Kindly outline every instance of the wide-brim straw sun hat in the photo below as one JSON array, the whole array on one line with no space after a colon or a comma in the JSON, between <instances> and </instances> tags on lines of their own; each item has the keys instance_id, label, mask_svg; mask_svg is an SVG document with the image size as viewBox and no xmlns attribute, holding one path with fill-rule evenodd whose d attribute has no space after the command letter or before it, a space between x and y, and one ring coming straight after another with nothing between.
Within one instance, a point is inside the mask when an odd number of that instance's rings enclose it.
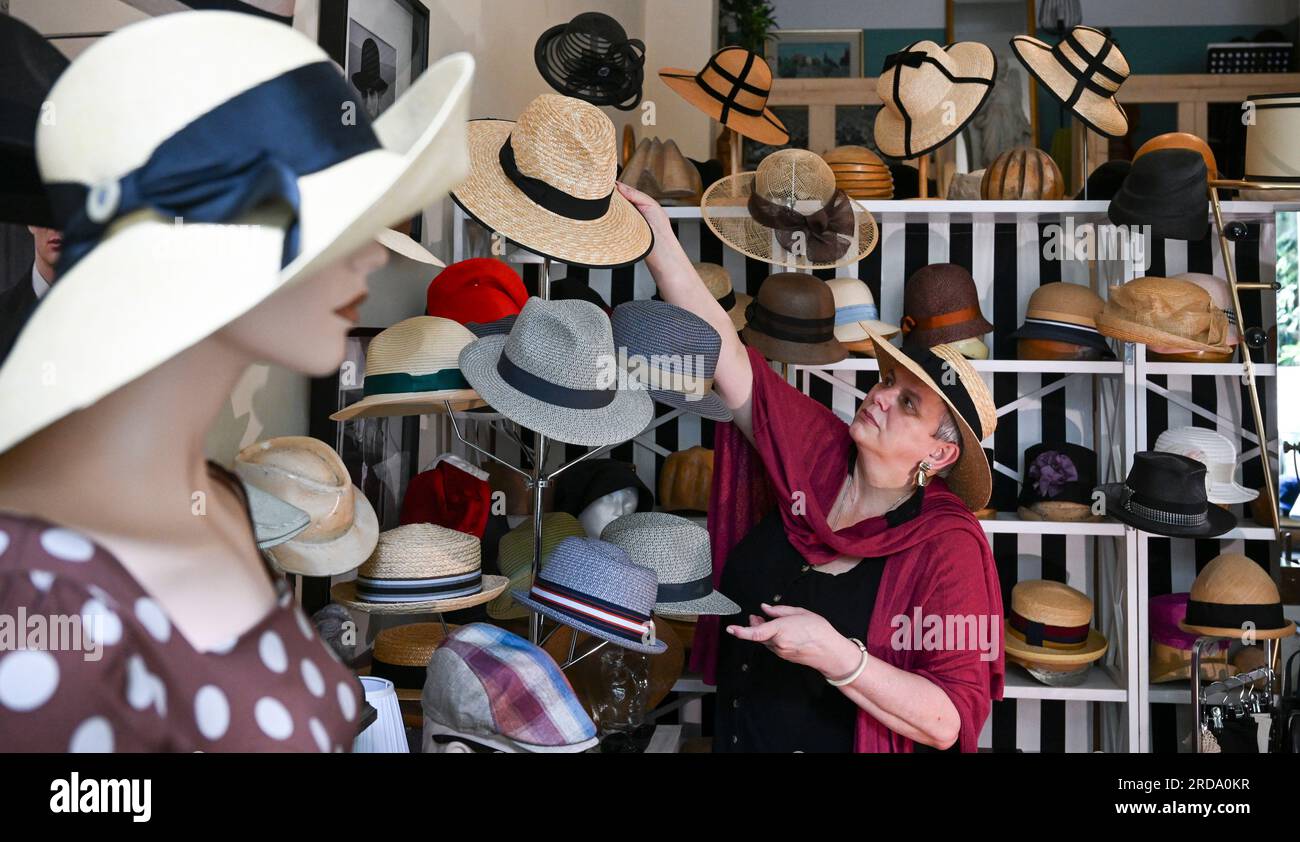
<instances>
[{"instance_id":1,"label":"wide-brim straw sun hat","mask_svg":"<svg viewBox=\"0 0 1300 842\"><path fill-rule=\"evenodd\" d=\"M1061 582L1042 580L1029 580L1017 583L1012 590L1011 604L1004 622L1004 646L1007 657L1031 665L1055 671L1065 671L1097 660L1104 656L1109 644L1099 630L1091 627L1093 604L1087 595Z\"/></svg>"},{"instance_id":2,"label":"wide-brim straw sun hat","mask_svg":"<svg viewBox=\"0 0 1300 842\"><path fill-rule=\"evenodd\" d=\"M738 46L730 46L718 50L699 72L678 68L664 68L659 71L660 78L667 86L696 108L742 136L766 145L781 146L789 142L789 134L784 125L766 105L773 79L771 69L762 56Z\"/></svg>"},{"instance_id":3,"label":"wide-brim straw sun hat","mask_svg":"<svg viewBox=\"0 0 1300 842\"><path fill-rule=\"evenodd\" d=\"M636 262L649 253L654 241L648 224L637 209L615 188L618 159L616 132L608 116L590 103L556 94L544 94L534 99L514 121L490 119L469 122L470 175L452 191L453 200L480 224L530 252L571 265L591 267L620 266Z\"/></svg>"},{"instance_id":4,"label":"wide-brim straw sun hat","mask_svg":"<svg viewBox=\"0 0 1300 842\"><path fill-rule=\"evenodd\" d=\"M755 170L721 178L706 190L701 201L701 215L711 231L730 248L749 257L778 266L803 270L835 268L858 262L877 246L880 234L872 214L857 209L845 193L837 189L834 173L820 156L802 149L781 149L766 156Z\"/></svg>"},{"instance_id":5,"label":"wide-brim straw sun hat","mask_svg":"<svg viewBox=\"0 0 1300 842\"><path fill-rule=\"evenodd\" d=\"M1085 26L1076 26L1067 33L1060 44L1050 45L1029 35L1016 35L1011 42L1012 50L1025 68L1077 117L1096 132L1111 137L1120 137L1128 133L1128 119L1123 109L1114 96L1129 74L1128 62L1113 41L1099 30Z\"/></svg>"},{"instance_id":6,"label":"wide-brim straw sun hat","mask_svg":"<svg viewBox=\"0 0 1300 842\"><path fill-rule=\"evenodd\" d=\"M482 337L467 345L460 354L460 366L470 384L495 410L523 426L561 442L590 446L616 444L633 438L647 427L654 415L653 401L646 391L621 388L610 320L596 305L580 300L548 301L534 297L527 301L509 334Z\"/></svg>"},{"instance_id":7,"label":"wide-brim straw sun hat","mask_svg":"<svg viewBox=\"0 0 1300 842\"><path fill-rule=\"evenodd\" d=\"M357 579L333 585L330 593L334 602L370 613L414 613L451 611L486 603L501 593L508 585L507 577L481 574L480 540L472 535L432 524L416 522L382 532L372 555L357 569Z\"/></svg>"},{"instance_id":8,"label":"wide-brim straw sun hat","mask_svg":"<svg viewBox=\"0 0 1300 842\"><path fill-rule=\"evenodd\" d=\"M416 415L447 411L447 403L453 411L482 407L484 403L465 378L459 367L459 352L476 338L470 330L450 319L428 316L416 316L404 320L380 332L367 345L362 399L330 415L330 420L343 421L359 417L382 417Z\"/></svg>"},{"instance_id":9,"label":"wide-brim straw sun hat","mask_svg":"<svg viewBox=\"0 0 1300 842\"><path fill-rule=\"evenodd\" d=\"M341 574L358 567L375 549L379 532L377 515L363 492L353 485L349 474L339 455L321 440L305 436L287 436L268 439L249 445L236 455L233 470L246 486L254 487L306 513L311 520L307 527L266 551L274 566L282 571L307 576L329 576Z\"/></svg>"},{"instance_id":10,"label":"wide-brim straw sun hat","mask_svg":"<svg viewBox=\"0 0 1300 842\"><path fill-rule=\"evenodd\" d=\"M1178 625L1183 631L1204 635L1239 638L1248 630L1256 639L1278 639L1291 637L1295 633L1296 623L1285 618L1278 588L1266 569L1244 555L1233 553L1224 553L1211 560L1198 574L1190 591L1186 616Z\"/></svg>"},{"instance_id":11,"label":"wide-brim straw sun hat","mask_svg":"<svg viewBox=\"0 0 1300 842\"><path fill-rule=\"evenodd\" d=\"M683 517L661 512L639 512L624 515L610 522L602 532L600 538L623 549L634 563L654 570L658 578L658 587L654 611L677 615L731 615L741 612L740 606L713 588L710 538L706 529Z\"/></svg>"},{"instance_id":12,"label":"wide-brim straw sun hat","mask_svg":"<svg viewBox=\"0 0 1300 842\"><path fill-rule=\"evenodd\" d=\"M1154 447L1156 451L1175 453L1203 462L1206 467L1206 485L1207 497L1212 504L1238 504L1251 502L1259 496L1259 490L1246 488L1236 481L1237 451L1231 440L1216 431L1205 428L1188 426L1164 431L1158 437Z\"/></svg>"},{"instance_id":13,"label":"wide-brim straw sun hat","mask_svg":"<svg viewBox=\"0 0 1300 842\"><path fill-rule=\"evenodd\" d=\"M883 103L874 122L874 138L877 146L884 155L894 158L909 159L923 155L942 145L962 130L983 104L991 92L997 69L996 57L991 48L979 42L959 42L943 47L931 41L918 41L886 57L883 69L877 80L876 90Z\"/></svg>"},{"instance_id":14,"label":"wide-brim straw sun hat","mask_svg":"<svg viewBox=\"0 0 1300 842\"><path fill-rule=\"evenodd\" d=\"M431 65L372 125L361 109L347 110L357 95L324 51L307 37L280 23L245 14L209 11L163 15L124 27L92 45L59 77L47 101L59 120L38 126L37 160L64 237L57 282L28 322L0 370L0 394L24 396L0 415L0 453L73 411L85 408L237 319L282 288L314 276L374 240L378 233L435 202L468 172L465 121L474 62L468 54L454 54Z\"/></svg>"},{"instance_id":15,"label":"wide-brim straw sun hat","mask_svg":"<svg viewBox=\"0 0 1300 842\"><path fill-rule=\"evenodd\" d=\"M927 348L912 346L904 350L890 344L878 334L869 332L882 372L901 366L918 378L942 399L954 418L962 438L961 453L945 480L949 488L958 495L972 512L980 510L987 504L991 494L991 470L981 442L994 433L997 423L996 406L981 376L960 353L949 345L939 344Z\"/></svg>"},{"instance_id":16,"label":"wide-brim straw sun hat","mask_svg":"<svg viewBox=\"0 0 1300 842\"><path fill-rule=\"evenodd\" d=\"M1227 344L1228 326L1226 315L1214 303L1209 293L1190 281L1152 276L1143 276L1118 286L1112 286L1103 311L1096 316L1097 329L1104 335L1125 341L1187 351L1200 351L1225 354L1231 350Z\"/></svg>"}]
</instances>

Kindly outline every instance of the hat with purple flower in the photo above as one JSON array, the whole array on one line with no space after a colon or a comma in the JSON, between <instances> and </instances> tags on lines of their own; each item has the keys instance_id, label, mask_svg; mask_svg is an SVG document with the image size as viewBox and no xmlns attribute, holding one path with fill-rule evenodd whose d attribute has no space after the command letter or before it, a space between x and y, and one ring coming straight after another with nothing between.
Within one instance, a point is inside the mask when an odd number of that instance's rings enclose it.
<instances>
[{"instance_id":1,"label":"hat with purple flower","mask_svg":"<svg viewBox=\"0 0 1300 842\"><path fill-rule=\"evenodd\" d=\"M1096 483L1097 454L1090 449L1077 444L1061 442L1044 442L1031 447L1025 452L1023 482L1018 502L1020 517L1031 520L1078 521L1098 519L1092 513L1092 491Z\"/></svg>"}]
</instances>

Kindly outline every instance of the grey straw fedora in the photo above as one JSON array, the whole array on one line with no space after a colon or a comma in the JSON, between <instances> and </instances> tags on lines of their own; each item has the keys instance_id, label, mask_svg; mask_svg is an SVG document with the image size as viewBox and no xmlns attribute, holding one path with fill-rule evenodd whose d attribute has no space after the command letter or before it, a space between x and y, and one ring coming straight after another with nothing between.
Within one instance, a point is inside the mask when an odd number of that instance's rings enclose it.
<instances>
[{"instance_id":1,"label":"grey straw fedora","mask_svg":"<svg viewBox=\"0 0 1300 842\"><path fill-rule=\"evenodd\" d=\"M659 512L642 512L624 515L611 522L602 532L601 539L622 548L633 562L656 572L659 582L655 610L664 614L681 615L731 615L741 612L740 606L713 588L710 537L704 528L683 517Z\"/></svg>"},{"instance_id":2,"label":"grey straw fedora","mask_svg":"<svg viewBox=\"0 0 1300 842\"><path fill-rule=\"evenodd\" d=\"M590 446L613 444L631 439L647 427L654 415L653 401L646 391L621 388L610 322L598 306L579 300L548 301L533 296L526 302L509 334L485 336L470 343L459 354L460 369L474 389L498 412L528 428L565 443Z\"/></svg>"},{"instance_id":3,"label":"grey straw fedora","mask_svg":"<svg viewBox=\"0 0 1300 842\"><path fill-rule=\"evenodd\" d=\"M662 301L640 300L622 303L614 309L611 319L615 348L627 355L626 365L630 375L646 387L654 400L713 420L730 421L732 414L711 387L721 347L721 339L717 331L703 319L688 310Z\"/></svg>"},{"instance_id":4,"label":"grey straw fedora","mask_svg":"<svg viewBox=\"0 0 1300 842\"><path fill-rule=\"evenodd\" d=\"M654 570L633 563L622 548L598 539L571 537L560 542L538 574L530 591L511 591L516 601L562 624L631 650L649 654L658 654L667 650L667 642L657 639L652 614L655 605L658 581Z\"/></svg>"}]
</instances>

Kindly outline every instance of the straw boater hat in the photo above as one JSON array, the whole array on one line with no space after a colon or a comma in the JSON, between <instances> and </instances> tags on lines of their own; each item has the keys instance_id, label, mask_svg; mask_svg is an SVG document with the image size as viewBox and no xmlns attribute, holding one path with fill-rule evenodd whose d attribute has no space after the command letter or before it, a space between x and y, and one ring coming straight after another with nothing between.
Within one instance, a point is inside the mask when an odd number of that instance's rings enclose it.
<instances>
[{"instance_id":1,"label":"straw boater hat","mask_svg":"<svg viewBox=\"0 0 1300 842\"><path fill-rule=\"evenodd\" d=\"M399 701L420 701L428 664L434 652L448 634L461 627L454 624L445 625L440 622L417 622L380 630L374 640L371 665L357 673L387 679L394 684Z\"/></svg>"},{"instance_id":2,"label":"straw boater hat","mask_svg":"<svg viewBox=\"0 0 1300 842\"><path fill-rule=\"evenodd\" d=\"M1128 121L1123 108L1113 97L1129 74L1129 65L1117 46L1102 31L1086 26L1074 26L1064 37L1061 43L1052 46L1029 35L1016 35L1011 42L1012 49L1025 68L1075 115L1093 130L1110 137L1119 137L1128 133Z\"/></svg>"},{"instance_id":3,"label":"straw boater hat","mask_svg":"<svg viewBox=\"0 0 1300 842\"><path fill-rule=\"evenodd\" d=\"M832 294L835 306L835 338L849 350L875 354L866 332L873 331L888 338L898 333L900 327L880 321L878 308L869 287L861 279L842 277L825 282Z\"/></svg>"},{"instance_id":4,"label":"straw boater hat","mask_svg":"<svg viewBox=\"0 0 1300 842\"><path fill-rule=\"evenodd\" d=\"M508 578L510 588L488 603L486 610L489 617L496 620L516 619L528 616L528 610L514 601L510 590L526 591L532 586L534 553L533 524L530 519L504 535L500 538L497 565L500 573ZM576 517L566 512L546 512L542 517L541 561L545 565L556 545L568 537L587 537L584 529Z\"/></svg>"},{"instance_id":5,"label":"straw boater hat","mask_svg":"<svg viewBox=\"0 0 1300 842\"><path fill-rule=\"evenodd\" d=\"M85 408L237 319L283 287L311 277L367 244L382 230L433 203L468 170L463 126L474 60L466 54L450 55L423 72L372 126L363 112L340 120L339 104L355 101L355 93L325 52L304 35L279 23L236 12L186 12L155 17L120 29L92 45L60 77L47 100L60 118L37 129L38 162L63 236L58 283L41 302L0 370L0 394L25 396L0 415L0 452L77 409Z\"/></svg>"},{"instance_id":6,"label":"straw boater hat","mask_svg":"<svg viewBox=\"0 0 1300 842\"><path fill-rule=\"evenodd\" d=\"M1249 489L1237 483L1235 477L1238 464L1236 447L1227 437L1211 429L1189 426L1163 431L1155 443L1155 451L1176 453L1206 464L1206 488L1208 501L1218 504L1238 504L1253 501L1259 494L1258 490Z\"/></svg>"},{"instance_id":7,"label":"straw boater hat","mask_svg":"<svg viewBox=\"0 0 1300 842\"><path fill-rule=\"evenodd\" d=\"M1004 646L1007 657L1030 668L1047 673L1068 673L1094 662L1105 655L1109 645L1101 632L1091 626L1093 603L1087 595L1061 582L1042 580L1017 582L1012 591L1010 608L1004 621Z\"/></svg>"},{"instance_id":8,"label":"straw boater hat","mask_svg":"<svg viewBox=\"0 0 1300 842\"><path fill-rule=\"evenodd\" d=\"M788 143L789 135L784 125L766 105L772 82L771 69L762 56L740 47L722 47L698 73L686 69L666 68L660 70L659 74L664 83L698 109L739 134L763 144L778 146Z\"/></svg>"},{"instance_id":9,"label":"straw boater hat","mask_svg":"<svg viewBox=\"0 0 1300 842\"><path fill-rule=\"evenodd\" d=\"M654 238L643 216L614 188L619 159L614 124L598 107L580 100L549 93L535 97L515 122L489 119L471 121L468 128L471 163L470 175L452 193L453 200L479 223L529 251L567 264L592 267L620 266L638 261L649 253Z\"/></svg>"},{"instance_id":10,"label":"straw boater hat","mask_svg":"<svg viewBox=\"0 0 1300 842\"><path fill-rule=\"evenodd\" d=\"M591 446L614 444L631 439L645 429L654 415L653 401L645 391L621 388L618 379L609 376L616 357L610 321L598 306L584 301L549 301L534 297L528 300L508 335L483 336L466 346L460 354L460 366L471 386L496 410L515 422L561 442Z\"/></svg>"},{"instance_id":11,"label":"straw boater hat","mask_svg":"<svg viewBox=\"0 0 1300 842\"><path fill-rule=\"evenodd\" d=\"M1212 560L1198 573L1190 592L1186 617L1178 626L1185 631L1203 635L1239 638L1249 629L1256 639L1278 639L1290 637L1295 633L1296 623L1285 618L1277 586L1265 568L1246 556L1234 553L1223 553Z\"/></svg>"},{"instance_id":12,"label":"straw boater hat","mask_svg":"<svg viewBox=\"0 0 1300 842\"><path fill-rule=\"evenodd\" d=\"M320 440L304 436L288 436L268 439L246 447L235 458L234 471L246 485L257 488L307 513L311 524L291 539L270 549L267 556L282 571L308 576L332 576L352 570L362 563L375 548L379 529L375 512L365 495L353 485L347 470L338 454Z\"/></svg>"},{"instance_id":13,"label":"straw boater hat","mask_svg":"<svg viewBox=\"0 0 1300 842\"><path fill-rule=\"evenodd\" d=\"M760 287L758 297L747 307L747 323L740 333L742 341L760 351L768 359L804 365L824 365L844 360L849 354L834 336L835 305L833 295L824 281L810 274L795 272L782 272L768 276Z\"/></svg>"},{"instance_id":14,"label":"straw boater hat","mask_svg":"<svg viewBox=\"0 0 1300 842\"><path fill-rule=\"evenodd\" d=\"M421 523L400 526L381 533L374 552L358 570L356 580L335 584L330 591L334 602L369 613L390 614L447 612L486 603L501 593L508 584L507 577L481 574L479 540L473 536L432 524Z\"/></svg>"},{"instance_id":15,"label":"straw boater hat","mask_svg":"<svg viewBox=\"0 0 1300 842\"><path fill-rule=\"evenodd\" d=\"M1214 305L1209 293L1197 285L1188 281L1144 275L1120 286L1112 286L1103 311L1095 318L1101 334L1125 341L1153 345L1187 351L1204 351L1219 353L1227 351L1228 324L1224 313Z\"/></svg>"},{"instance_id":16,"label":"straw boater hat","mask_svg":"<svg viewBox=\"0 0 1300 842\"><path fill-rule=\"evenodd\" d=\"M735 291L728 271L719 264L707 262L696 262L692 264L709 292L729 316L737 331L746 325L745 310L754 298L746 293Z\"/></svg>"},{"instance_id":17,"label":"straw boater hat","mask_svg":"<svg viewBox=\"0 0 1300 842\"><path fill-rule=\"evenodd\" d=\"M416 316L404 320L376 335L367 347L362 399L332 414L331 420L344 421L354 418L417 415L446 411L445 403L450 402L453 410L471 409L485 405L460 372L458 358L462 349L476 338L474 334L458 323L449 319L427 316Z\"/></svg>"},{"instance_id":18,"label":"straw boater hat","mask_svg":"<svg viewBox=\"0 0 1300 842\"><path fill-rule=\"evenodd\" d=\"M767 263L797 269L835 268L859 261L876 247L879 238L876 223L871 214L857 210L846 194L836 188L835 175L821 157L804 149L782 149L765 156L755 172L744 172L721 179L707 189L701 201L701 213L707 225L727 246L745 255Z\"/></svg>"},{"instance_id":19,"label":"straw boater hat","mask_svg":"<svg viewBox=\"0 0 1300 842\"><path fill-rule=\"evenodd\" d=\"M877 334L868 332L875 346L882 373L900 365L917 377L942 399L952 414L962 435L961 453L945 480L950 489L959 496L971 511L978 511L987 504L991 493L991 470L981 442L993 434L997 424L996 407L985 383L964 357L950 345L940 344L928 348L913 346L903 349L896 348Z\"/></svg>"},{"instance_id":20,"label":"straw boater hat","mask_svg":"<svg viewBox=\"0 0 1300 842\"><path fill-rule=\"evenodd\" d=\"M623 549L634 563L655 571L659 581L654 611L677 615L731 615L741 612L740 606L713 588L709 532L686 518L661 512L641 512L621 516L606 526L600 539Z\"/></svg>"},{"instance_id":21,"label":"straw boater hat","mask_svg":"<svg viewBox=\"0 0 1300 842\"><path fill-rule=\"evenodd\" d=\"M836 188L843 190L851 199L888 199L893 197L893 177L888 167L879 156L866 147L851 145L837 147L821 156L835 174Z\"/></svg>"},{"instance_id":22,"label":"straw boater hat","mask_svg":"<svg viewBox=\"0 0 1300 842\"><path fill-rule=\"evenodd\" d=\"M941 145L961 131L982 105L991 91L996 72L996 58L989 46L976 42L960 42L943 47L931 41L918 41L886 57L875 88L884 105L877 114L874 126L875 143L884 155L894 158L911 159L925 154Z\"/></svg>"}]
</instances>

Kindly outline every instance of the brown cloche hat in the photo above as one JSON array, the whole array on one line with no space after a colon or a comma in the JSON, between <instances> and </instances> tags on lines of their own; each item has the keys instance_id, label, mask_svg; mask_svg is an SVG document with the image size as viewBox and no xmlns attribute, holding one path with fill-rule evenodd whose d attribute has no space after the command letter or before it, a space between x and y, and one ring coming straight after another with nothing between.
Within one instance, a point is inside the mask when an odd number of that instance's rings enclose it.
<instances>
[{"instance_id":1,"label":"brown cloche hat","mask_svg":"<svg viewBox=\"0 0 1300 842\"><path fill-rule=\"evenodd\" d=\"M848 357L848 351L834 336L835 305L832 292L824 281L810 274L790 272L772 274L764 280L755 299L746 309L747 325L739 332L743 341L758 350L770 359L795 364L822 365L840 361Z\"/></svg>"},{"instance_id":2,"label":"brown cloche hat","mask_svg":"<svg viewBox=\"0 0 1300 842\"><path fill-rule=\"evenodd\" d=\"M1225 314L1215 305L1207 290L1190 281L1153 276L1145 276L1111 288L1104 310L1096 317L1097 327L1102 334L1128 342L1147 344L1187 351L1227 352L1228 323Z\"/></svg>"},{"instance_id":3,"label":"brown cloche hat","mask_svg":"<svg viewBox=\"0 0 1300 842\"><path fill-rule=\"evenodd\" d=\"M904 292L904 317L900 325L906 344L918 343L925 347L979 337L993 330L993 325L986 320L981 312L978 294L973 279L967 270L955 264L943 263L921 267L906 280Z\"/></svg>"}]
</instances>

